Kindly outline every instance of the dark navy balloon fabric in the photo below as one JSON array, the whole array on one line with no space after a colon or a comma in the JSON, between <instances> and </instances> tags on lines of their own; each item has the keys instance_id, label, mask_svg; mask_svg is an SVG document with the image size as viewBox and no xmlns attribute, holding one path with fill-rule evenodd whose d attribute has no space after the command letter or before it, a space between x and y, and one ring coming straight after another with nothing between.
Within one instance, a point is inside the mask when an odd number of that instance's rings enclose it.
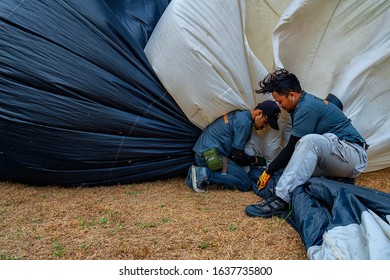
<instances>
[{"instance_id":1,"label":"dark navy balloon fabric","mask_svg":"<svg viewBox=\"0 0 390 280\"><path fill-rule=\"evenodd\" d=\"M192 147L201 131L191 123L161 84L147 60L143 49L154 27L169 1L106 1L100 0L76 1L31 1L7 0L0 3L0 179L35 184L86 185L125 183L177 176L184 174L193 161Z\"/></svg>"}]
</instances>

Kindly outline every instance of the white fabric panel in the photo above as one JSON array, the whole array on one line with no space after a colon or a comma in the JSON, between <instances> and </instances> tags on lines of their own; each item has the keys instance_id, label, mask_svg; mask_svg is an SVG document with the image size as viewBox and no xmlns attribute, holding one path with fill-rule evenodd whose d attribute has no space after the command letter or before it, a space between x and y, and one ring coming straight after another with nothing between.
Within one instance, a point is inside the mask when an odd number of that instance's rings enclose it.
<instances>
[{"instance_id":1,"label":"white fabric panel","mask_svg":"<svg viewBox=\"0 0 390 280\"><path fill-rule=\"evenodd\" d=\"M145 52L148 59L162 83L192 123L203 129L221 115L237 109L253 109L260 102L267 99L272 99L272 96L259 95L255 93L258 83L268 72L251 50L244 32L245 28L245 0L173 0L169 5L160 19L151 36L145 48ZM279 148L281 141L280 132L271 131L272 136L268 136L272 141L265 146L266 160L272 160L275 153Z\"/></svg>"},{"instance_id":2,"label":"white fabric panel","mask_svg":"<svg viewBox=\"0 0 390 280\"><path fill-rule=\"evenodd\" d=\"M362 219L361 224L352 224L344 226L338 226L324 233L323 238L323 244L319 246L312 246L307 250L308 258L315 260L390 260L390 225L381 219L372 211L368 210L363 212L361 218Z\"/></svg>"},{"instance_id":3,"label":"white fabric panel","mask_svg":"<svg viewBox=\"0 0 390 280\"><path fill-rule=\"evenodd\" d=\"M253 108L255 104L254 88L260 78L265 76L267 72L249 48L243 30L243 24L245 1L231 0L196 1L188 0L173 1L170 3L157 25L145 48L145 52L149 61L159 77L162 83L179 105L190 120L196 125L203 128L223 114L236 109Z\"/></svg>"},{"instance_id":4,"label":"white fabric panel","mask_svg":"<svg viewBox=\"0 0 390 280\"><path fill-rule=\"evenodd\" d=\"M368 152L369 163L366 171L372 171L390 167L390 117L389 102L390 80L387 75L390 71L389 57L390 47L390 20L390 1L382 0L357 1L339 0L320 1L288 0L279 1L269 0L213 0L207 1L173 0L164 13L156 27L145 49L146 55L163 84L191 121L199 127L203 128L221 115L235 109L253 108L256 103L270 97L255 94L254 89L258 87L258 81L273 70L273 65L287 68L298 76L305 90L323 98L330 92L337 96L344 104L344 111L370 145ZM272 159L289 138L289 116L284 115L281 120L282 134L272 131L260 132L262 140L260 149ZM278 24L276 20L285 9ZM273 31L272 45L270 38Z\"/></svg>"},{"instance_id":5,"label":"white fabric panel","mask_svg":"<svg viewBox=\"0 0 390 280\"><path fill-rule=\"evenodd\" d=\"M256 56L270 73L274 70L274 58L272 40L272 34L281 16L291 2L291 0L246 0L246 15L245 32L250 46Z\"/></svg>"},{"instance_id":6,"label":"white fabric panel","mask_svg":"<svg viewBox=\"0 0 390 280\"><path fill-rule=\"evenodd\" d=\"M366 171L372 171L382 169L390 166L390 81L389 77L390 69L390 1L384 0L355 1L341 0L333 0L325 1L317 0L309 1L297 0L292 2L283 15L274 33L273 42L276 66L286 68L295 73L302 83L303 88L307 91L324 98L331 92L343 102L345 113L370 145L368 152L369 163Z\"/></svg>"}]
</instances>

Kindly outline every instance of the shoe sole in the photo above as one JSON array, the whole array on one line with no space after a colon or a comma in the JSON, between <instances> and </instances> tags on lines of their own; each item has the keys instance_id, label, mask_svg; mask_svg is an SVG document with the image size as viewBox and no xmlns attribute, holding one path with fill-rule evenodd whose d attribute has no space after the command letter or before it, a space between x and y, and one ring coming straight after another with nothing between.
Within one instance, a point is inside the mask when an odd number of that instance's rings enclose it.
<instances>
[{"instance_id":1,"label":"shoe sole","mask_svg":"<svg viewBox=\"0 0 390 280\"><path fill-rule=\"evenodd\" d=\"M205 192L205 190L199 189L196 185L196 168L197 167L193 166L191 168L191 173L192 187L196 193L197 192L200 193Z\"/></svg>"},{"instance_id":2,"label":"shoe sole","mask_svg":"<svg viewBox=\"0 0 390 280\"><path fill-rule=\"evenodd\" d=\"M287 215L285 214L289 211L278 211L268 214L253 214L250 212L246 210L245 212L246 214L247 215L251 217L257 217L266 218L270 218L274 216L283 217Z\"/></svg>"}]
</instances>

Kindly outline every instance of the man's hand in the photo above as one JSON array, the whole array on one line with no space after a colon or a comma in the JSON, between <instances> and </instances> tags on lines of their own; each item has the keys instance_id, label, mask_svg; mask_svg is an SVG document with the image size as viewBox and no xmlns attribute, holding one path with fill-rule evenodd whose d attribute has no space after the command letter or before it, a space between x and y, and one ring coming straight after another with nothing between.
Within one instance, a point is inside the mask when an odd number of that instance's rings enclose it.
<instances>
[{"instance_id":1,"label":"man's hand","mask_svg":"<svg viewBox=\"0 0 390 280\"><path fill-rule=\"evenodd\" d=\"M257 185L259 191L266 187L268 182L271 177L271 175L267 174L265 169L265 171L263 171L262 175L258 178Z\"/></svg>"},{"instance_id":2,"label":"man's hand","mask_svg":"<svg viewBox=\"0 0 390 280\"><path fill-rule=\"evenodd\" d=\"M267 164L266 159L260 156L254 156L255 160L254 164L252 165L259 166L267 166Z\"/></svg>"}]
</instances>

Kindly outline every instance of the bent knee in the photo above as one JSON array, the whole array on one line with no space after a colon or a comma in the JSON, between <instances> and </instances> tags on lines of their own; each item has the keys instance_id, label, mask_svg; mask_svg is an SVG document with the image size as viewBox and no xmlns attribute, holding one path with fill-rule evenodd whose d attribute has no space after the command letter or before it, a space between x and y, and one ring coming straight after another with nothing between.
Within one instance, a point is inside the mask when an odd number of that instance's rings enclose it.
<instances>
[{"instance_id":1,"label":"bent knee","mask_svg":"<svg viewBox=\"0 0 390 280\"><path fill-rule=\"evenodd\" d=\"M299 146L299 149L303 149L304 150L309 149L315 147L326 147L330 144L329 139L328 139L322 135L318 134L308 134L304 136L297 142L296 146L296 150Z\"/></svg>"},{"instance_id":2,"label":"bent knee","mask_svg":"<svg viewBox=\"0 0 390 280\"><path fill-rule=\"evenodd\" d=\"M320 143L325 141L329 141L327 138L322 135L318 134L308 134L304 136L298 141L298 143L305 144L316 143Z\"/></svg>"},{"instance_id":3,"label":"bent knee","mask_svg":"<svg viewBox=\"0 0 390 280\"><path fill-rule=\"evenodd\" d=\"M241 191L245 192L251 190L252 186L251 187L251 182L249 178L248 176L248 178L244 177L245 178L241 178L240 177L241 181L239 185L238 187L237 185L237 189L239 189Z\"/></svg>"}]
</instances>

